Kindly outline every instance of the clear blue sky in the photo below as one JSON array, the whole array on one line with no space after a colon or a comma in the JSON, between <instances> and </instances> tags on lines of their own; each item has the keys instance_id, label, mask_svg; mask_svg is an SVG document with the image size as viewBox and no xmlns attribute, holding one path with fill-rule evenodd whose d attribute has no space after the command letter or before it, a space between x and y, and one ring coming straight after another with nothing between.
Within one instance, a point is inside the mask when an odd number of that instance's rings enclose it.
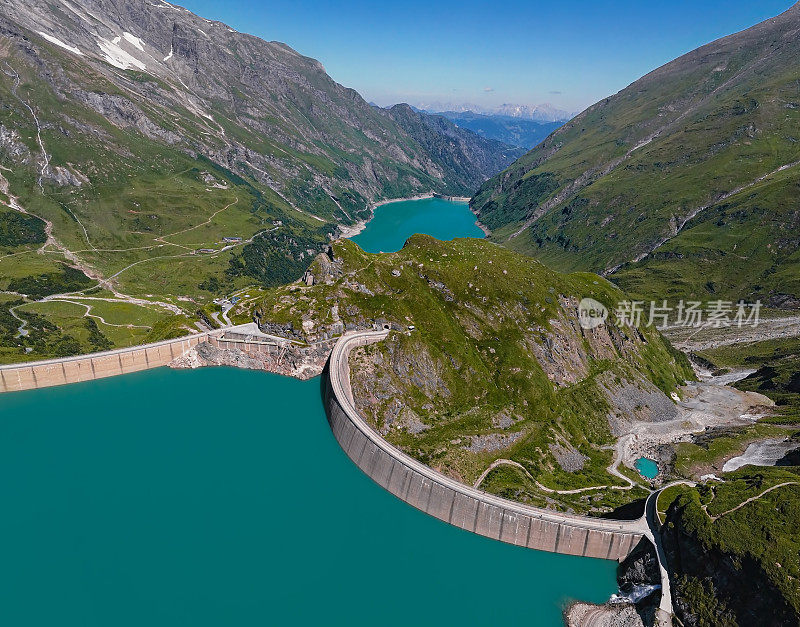
<instances>
[{"instance_id":1,"label":"clear blue sky","mask_svg":"<svg viewBox=\"0 0 800 627\"><path fill-rule=\"evenodd\" d=\"M619 90L656 67L707 42L775 16L793 4L792 0L552 0L545 3L534 0L479 2L471 0L419 1L348 0L326 2L305 0L175 0L203 17L223 21L240 31L283 42L304 54L320 60L334 80L357 90L367 99L383 105L404 101L414 103L437 101L491 106L502 103L533 104L548 102L573 112Z\"/></svg>"}]
</instances>

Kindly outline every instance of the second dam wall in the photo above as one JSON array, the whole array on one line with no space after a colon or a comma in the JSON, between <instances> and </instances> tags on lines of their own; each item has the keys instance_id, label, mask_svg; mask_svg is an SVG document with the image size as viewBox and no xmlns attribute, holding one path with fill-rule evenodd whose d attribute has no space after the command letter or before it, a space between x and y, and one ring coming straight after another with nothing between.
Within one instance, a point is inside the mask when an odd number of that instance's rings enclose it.
<instances>
[{"instance_id":1,"label":"second dam wall","mask_svg":"<svg viewBox=\"0 0 800 627\"><path fill-rule=\"evenodd\" d=\"M387 333L374 332L341 339L332 353L324 383L325 404L330 426L337 440L350 459L380 486L416 508L443 521L471 532L508 543L539 550L596 558L619 560L624 559L643 537L635 522L594 519L525 506L478 490L453 480L406 455L387 442L360 417L354 406L349 377L348 357L351 349L383 339Z\"/></svg>"},{"instance_id":2,"label":"second dam wall","mask_svg":"<svg viewBox=\"0 0 800 627\"><path fill-rule=\"evenodd\" d=\"M43 361L0 366L0 393L36 389L71 383L83 382L165 366L201 342L213 339L213 333L200 333L195 335L139 346L86 355Z\"/></svg>"}]
</instances>

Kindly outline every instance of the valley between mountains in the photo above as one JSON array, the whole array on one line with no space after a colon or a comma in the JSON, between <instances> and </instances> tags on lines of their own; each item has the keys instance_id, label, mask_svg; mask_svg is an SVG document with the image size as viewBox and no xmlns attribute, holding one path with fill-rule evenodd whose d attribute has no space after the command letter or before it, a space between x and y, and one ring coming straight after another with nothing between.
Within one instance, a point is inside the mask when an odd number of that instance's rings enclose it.
<instances>
[{"instance_id":1,"label":"valley between mountains","mask_svg":"<svg viewBox=\"0 0 800 627\"><path fill-rule=\"evenodd\" d=\"M417 113L402 105L387 110L370 106L355 92L331 81L318 61L303 57L282 43L264 41L194 15L176 5L142 2L6 2L0 15L0 90L3 106L0 117L0 267L2 356L5 361L64 355L152 340L190 331L211 320L214 298L253 284L276 285L298 278L324 244L345 228L366 219L377 200L437 192L464 197L524 151L459 128L446 119Z\"/></svg>"}]
</instances>

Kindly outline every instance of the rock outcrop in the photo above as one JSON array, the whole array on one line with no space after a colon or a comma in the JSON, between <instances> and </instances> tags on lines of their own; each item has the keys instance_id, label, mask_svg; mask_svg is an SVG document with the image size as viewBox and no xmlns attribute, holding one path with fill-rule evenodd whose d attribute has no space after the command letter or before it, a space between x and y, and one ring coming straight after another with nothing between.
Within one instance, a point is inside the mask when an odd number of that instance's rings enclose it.
<instances>
[{"instance_id":1,"label":"rock outcrop","mask_svg":"<svg viewBox=\"0 0 800 627\"><path fill-rule=\"evenodd\" d=\"M289 344L286 348L276 347L253 347L249 348L231 347L221 348L217 339L200 343L185 354L169 364L172 368L195 368L207 366L225 366L264 371L307 380L320 375L324 368L335 340L308 347Z\"/></svg>"}]
</instances>

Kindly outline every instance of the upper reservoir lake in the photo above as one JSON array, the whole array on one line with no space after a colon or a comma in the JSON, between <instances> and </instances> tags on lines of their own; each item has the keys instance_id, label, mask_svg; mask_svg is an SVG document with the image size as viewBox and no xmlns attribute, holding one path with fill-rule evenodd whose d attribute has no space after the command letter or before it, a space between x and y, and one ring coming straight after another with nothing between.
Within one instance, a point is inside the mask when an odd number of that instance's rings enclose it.
<instances>
[{"instance_id":1,"label":"upper reservoir lake","mask_svg":"<svg viewBox=\"0 0 800 627\"><path fill-rule=\"evenodd\" d=\"M435 198L417 200L397 201L382 205L375 209L374 216L367 224L363 231L351 239L364 250L371 253L399 251L409 237L418 233L428 234L440 240L449 240L459 237L484 238L484 233L476 224L476 216L470 211L468 203L451 201Z\"/></svg>"},{"instance_id":2,"label":"upper reservoir lake","mask_svg":"<svg viewBox=\"0 0 800 627\"><path fill-rule=\"evenodd\" d=\"M0 395L0 496L4 507L0 522L0 615L6 625L59 627L333 625L475 625L528 624L549 627L562 626L561 611L570 598L604 603L616 589L616 562L544 553L503 544L444 524L395 498L366 477L344 454L329 429L322 404L319 379L305 382L260 372L223 368L177 371L164 368L87 383ZM435 206L446 201L417 201Z\"/></svg>"}]
</instances>

